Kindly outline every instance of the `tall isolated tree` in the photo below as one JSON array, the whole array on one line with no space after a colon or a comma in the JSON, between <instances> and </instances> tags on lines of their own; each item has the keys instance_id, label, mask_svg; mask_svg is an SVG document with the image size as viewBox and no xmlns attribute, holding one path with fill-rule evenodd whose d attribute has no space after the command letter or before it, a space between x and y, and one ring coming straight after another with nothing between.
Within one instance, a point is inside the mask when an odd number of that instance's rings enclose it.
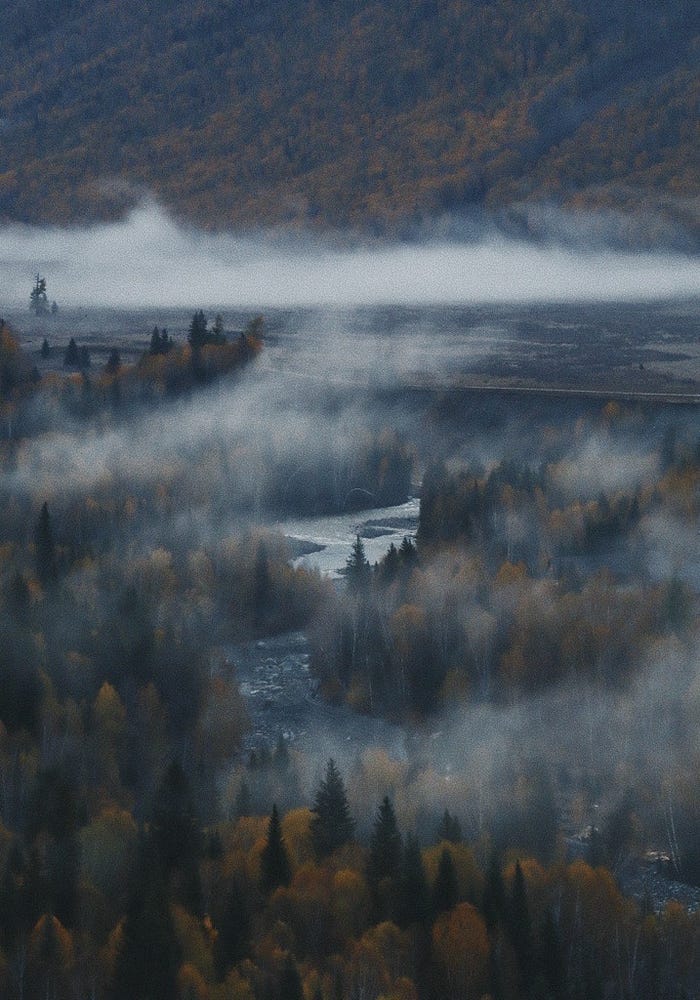
<instances>
[{"instance_id":1,"label":"tall isolated tree","mask_svg":"<svg viewBox=\"0 0 700 1000\"><path fill-rule=\"evenodd\" d=\"M353 839L355 823L350 813L345 786L341 775L331 757L328 762L325 775L318 788L312 810L314 814L310 826L312 839L316 855L320 859L330 854L339 847Z\"/></svg>"},{"instance_id":2,"label":"tall isolated tree","mask_svg":"<svg viewBox=\"0 0 700 1000\"><path fill-rule=\"evenodd\" d=\"M45 314L49 312L49 308L47 292L46 279L42 277L37 273L34 285L30 295L30 310L34 312L37 316Z\"/></svg>"},{"instance_id":3,"label":"tall isolated tree","mask_svg":"<svg viewBox=\"0 0 700 1000\"><path fill-rule=\"evenodd\" d=\"M261 886L265 893L270 893L280 886L287 886L291 879L291 868L281 830L281 825L276 804L273 804L272 810L268 825L266 842L260 858Z\"/></svg>"}]
</instances>

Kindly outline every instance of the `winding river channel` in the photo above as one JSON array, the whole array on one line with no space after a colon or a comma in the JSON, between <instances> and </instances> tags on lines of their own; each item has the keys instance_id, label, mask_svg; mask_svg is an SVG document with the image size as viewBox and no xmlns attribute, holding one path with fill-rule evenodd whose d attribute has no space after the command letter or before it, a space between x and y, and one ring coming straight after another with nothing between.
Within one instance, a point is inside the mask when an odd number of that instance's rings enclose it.
<instances>
[{"instance_id":1,"label":"winding river channel","mask_svg":"<svg viewBox=\"0 0 700 1000\"><path fill-rule=\"evenodd\" d=\"M252 641L227 645L225 655L236 674L251 724L243 750L259 747L263 742L273 748L280 735L302 750L327 757L342 751L360 754L368 745L381 747L402 758L406 755L406 731L381 719L358 715L345 706L329 706L318 697L316 683L309 670L309 648L305 632L297 631ZM357 535L362 538L368 560L372 564L382 558L392 542L398 547L405 536L414 538L418 520L419 499L411 498L402 505L332 516L294 519L277 523L273 528L289 538L295 548L306 553L294 559L294 564L317 570L338 582Z\"/></svg>"}]
</instances>

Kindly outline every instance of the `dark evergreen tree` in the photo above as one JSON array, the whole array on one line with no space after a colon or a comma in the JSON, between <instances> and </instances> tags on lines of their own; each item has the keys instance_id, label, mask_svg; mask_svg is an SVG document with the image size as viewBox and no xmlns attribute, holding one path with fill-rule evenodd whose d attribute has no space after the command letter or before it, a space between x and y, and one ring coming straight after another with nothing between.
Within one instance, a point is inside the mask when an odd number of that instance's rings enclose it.
<instances>
[{"instance_id":1,"label":"dark evergreen tree","mask_svg":"<svg viewBox=\"0 0 700 1000\"><path fill-rule=\"evenodd\" d=\"M387 551L379 566L379 574L381 581L385 584L389 584L395 579L399 572L401 567L401 562L398 551L393 541Z\"/></svg>"},{"instance_id":2,"label":"dark evergreen tree","mask_svg":"<svg viewBox=\"0 0 700 1000\"><path fill-rule=\"evenodd\" d=\"M64 367L79 367L80 363L80 353L75 340L72 336L70 339L64 355Z\"/></svg>"},{"instance_id":3,"label":"dark evergreen tree","mask_svg":"<svg viewBox=\"0 0 700 1000\"><path fill-rule=\"evenodd\" d=\"M44 338L42 344L40 351L41 357L45 359L49 358L51 353L51 349L47 338Z\"/></svg>"},{"instance_id":4,"label":"dark evergreen tree","mask_svg":"<svg viewBox=\"0 0 700 1000\"><path fill-rule=\"evenodd\" d=\"M260 858L261 874L261 887L265 893L269 893L278 887L288 885L291 878L291 869L282 834L280 821L276 804L274 803L268 825L267 838Z\"/></svg>"},{"instance_id":5,"label":"dark evergreen tree","mask_svg":"<svg viewBox=\"0 0 700 1000\"><path fill-rule=\"evenodd\" d=\"M425 924L430 916L430 893L423 863L420 845L416 837L409 834L405 840L397 896L396 917L400 926L405 927L415 924Z\"/></svg>"},{"instance_id":6,"label":"dark evergreen tree","mask_svg":"<svg viewBox=\"0 0 700 1000\"><path fill-rule=\"evenodd\" d=\"M332 758L328 762L325 776L318 788L312 810L314 814L311 821L311 836L316 854L319 859L325 857L344 844L352 840L354 832L354 821L350 813L344 782Z\"/></svg>"},{"instance_id":7,"label":"dark evergreen tree","mask_svg":"<svg viewBox=\"0 0 700 1000\"><path fill-rule=\"evenodd\" d=\"M366 589L371 579L371 572L369 563L366 557L363 542L358 534L352 548L351 554L346 561L346 578L348 589L353 593L359 593Z\"/></svg>"},{"instance_id":8,"label":"dark evergreen tree","mask_svg":"<svg viewBox=\"0 0 700 1000\"><path fill-rule=\"evenodd\" d=\"M433 890L433 909L435 914L451 910L459 900L459 887L457 875L451 851L445 846L441 853Z\"/></svg>"},{"instance_id":9,"label":"dark evergreen tree","mask_svg":"<svg viewBox=\"0 0 700 1000\"><path fill-rule=\"evenodd\" d=\"M188 335L188 341L193 351L197 351L208 342L209 334L206 317L203 311L199 310L194 313L190 325Z\"/></svg>"},{"instance_id":10,"label":"dark evergreen tree","mask_svg":"<svg viewBox=\"0 0 700 1000\"><path fill-rule=\"evenodd\" d=\"M37 274L35 279L35 283L30 295L30 308L37 316L46 314L49 310L47 292L46 279Z\"/></svg>"},{"instance_id":11,"label":"dark evergreen tree","mask_svg":"<svg viewBox=\"0 0 700 1000\"><path fill-rule=\"evenodd\" d=\"M367 879L373 902L375 921L393 919L395 913L398 883L401 872L402 850L402 839L395 816L394 809L389 799L386 795L378 809L370 839L367 866Z\"/></svg>"},{"instance_id":12,"label":"dark evergreen tree","mask_svg":"<svg viewBox=\"0 0 700 1000\"><path fill-rule=\"evenodd\" d=\"M50 515L47 503L44 501L35 531L35 548L36 568L38 579L44 588L50 586L56 582L58 576L54 541Z\"/></svg>"},{"instance_id":13,"label":"dark evergreen tree","mask_svg":"<svg viewBox=\"0 0 700 1000\"><path fill-rule=\"evenodd\" d=\"M449 809L445 809L437 830L437 838L438 842L445 841L456 844L461 843L462 839L462 835L461 826L457 817L450 814Z\"/></svg>"},{"instance_id":14,"label":"dark evergreen tree","mask_svg":"<svg viewBox=\"0 0 700 1000\"><path fill-rule=\"evenodd\" d=\"M400 871L402 852L402 840L392 803L386 795L378 809L370 839L368 865L367 871L369 881L374 884L385 878L398 878Z\"/></svg>"},{"instance_id":15,"label":"dark evergreen tree","mask_svg":"<svg viewBox=\"0 0 700 1000\"><path fill-rule=\"evenodd\" d=\"M400 561L403 568L410 570L417 564L418 558L416 547L414 543L408 536L404 536L398 551Z\"/></svg>"}]
</instances>

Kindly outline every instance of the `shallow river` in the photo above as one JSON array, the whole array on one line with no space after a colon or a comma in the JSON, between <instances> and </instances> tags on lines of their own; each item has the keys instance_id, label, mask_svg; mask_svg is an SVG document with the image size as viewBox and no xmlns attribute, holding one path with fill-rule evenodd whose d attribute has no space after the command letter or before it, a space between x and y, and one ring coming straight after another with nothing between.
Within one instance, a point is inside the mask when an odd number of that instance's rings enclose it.
<instances>
[{"instance_id":1,"label":"shallow river","mask_svg":"<svg viewBox=\"0 0 700 1000\"><path fill-rule=\"evenodd\" d=\"M370 746L379 746L400 757L406 756L406 732L382 719L359 715L344 706L329 706L318 697L315 682L310 673L308 643L304 633L298 631L260 640L228 645L225 655L235 671L251 722L251 729L245 740L244 749L258 748L263 741L273 748L280 734L291 743L308 752L325 757L359 753ZM362 537L367 558L372 564L381 559L392 542L398 547L405 536L415 537L420 500L412 498L402 505L335 516L296 519L277 523L274 527L298 544L316 549L294 560L294 564L316 569L339 581L356 535Z\"/></svg>"},{"instance_id":2,"label":"shallow river","mask_svg":"<svg viewBox=\"0 0 700 1000\"><path fill-rule=\"evenodd\" d=\"M414 538L418 522L419 508L419 498L410 498L406 503L396 506L366 511L357 511L341 515L285 520L274 525L275 529L297 543L308 543L317 550L294 559L294 564L317 570L333 578L339 578L358 534L362 539L367 559L373 564L382 558L392 542L399 548L404 537Z\"/></svg>"}]
</instances>

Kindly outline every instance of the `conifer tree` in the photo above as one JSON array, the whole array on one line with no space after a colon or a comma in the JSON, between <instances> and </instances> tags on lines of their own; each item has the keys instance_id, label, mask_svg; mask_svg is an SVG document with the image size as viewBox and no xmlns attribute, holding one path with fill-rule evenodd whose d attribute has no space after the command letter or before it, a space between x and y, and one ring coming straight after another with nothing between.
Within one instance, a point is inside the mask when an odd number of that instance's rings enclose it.
<instances>
[{"instance_id":1,"label":"conifer tree","mask_svg":"<svg viewBox=\"0 0 700 1000\"><path fill-rule=\"evenodd\" d=\"M206 317L203 311L199 310L194 313L190 325L188 335L188 341L194 352L197 351L207 343L209 338L209 334Z\"/></svg>"},{"instance_id":2,"label":"conifer tree","mask_svg":"<svg viewBox=\"0 0 700 1000\"><path fill-rule=\"evenodd\" d=\"M421 924L427 921L430 915L430 894L422 859L420 845L416 837L409 834L406 838L403 852L397 902L397 910L396 914L399 925L405 927L415 924Z\"/></svg>"},{"instance_id":3,"label":"conifer tree","mask_svg":"<svg viewBox=\"0 0 700 1000\"><path fill-rule=\"evenodd\" d=\"M351 554L346 561L346 578L348 589L352 592L357 593L362 591L368 584L371 577L371 572L370 565L366 557L363 542L358 534L352 547Z\"/></svg>"},{"instance_id":4,"label":"conifer tree","mask_svg":"<svg viewBox=\"0 0 700 1000\"><path fill-rule=\"evenodd\" d=\"M316 854L319 859L325 857L344 844L352 840L354 831L354 821L350 813L344 782L332 758L328 762L325 777L321 782L317 791L313 807L314 816L311 821L311 836Z\"/></svg>"},{"instance_id":5,"label":"conifer tree","mask_svg":"<svg viewBox=\"0 0 700 1000\"><path fill-rule=\"evenodd\" d=\"M374 917L377 922L388 919L394 919L402 858L402 840L393 807L386 795L378 809L370 840L367 867L367 879L373 901Z\"/></svg>"},{"instance_id":6,"label":"conifer tree","mask_svg":"<svg viewBox=\"0 0 700 1000\"><path fill-rule=\"evenodd\" d=\"M452 855L448 848L444 847L441 853L436 877L433 889L433 907L435 914L451 910L457 903L459 899L459 885Z\"/></svg>"},{"instance_id":7,"label":"conifer tree","mask_svg":"<svg viewBox=\"0 0 700 1000\"><path fill-rule=\"evenodd\" d=\"M393 807L389 798L386 795L378 809L370 840L368 866L368 878L371 883L376 883L385 878L395 878L399 877L402 854L402 841Z\"/></svg>"},{"instance_id":8,"label":"conifer tree","mask_svg":"<svg viewBox=\"0 0 700 1000\"><path fill-rule=\"evenodd\" d=\"M30 294L30 308L37 316L45 314L49 311L46 279L37 274L33 288Z\"/></svg>"},{"instance_id":9,"label":"conifer tree","mask_svg":"<svg viewBox=\"0 0 700 1000\"><path fill-rule=\"evenodd\" d=\"M280 886L285 886L289 884L291 877L290 863L283 840L277 807L274 803L269 821L266 842L262 852L260 861L261 871L261 887L265 893L269 893Z\"/></svg>"}]
</instances>

